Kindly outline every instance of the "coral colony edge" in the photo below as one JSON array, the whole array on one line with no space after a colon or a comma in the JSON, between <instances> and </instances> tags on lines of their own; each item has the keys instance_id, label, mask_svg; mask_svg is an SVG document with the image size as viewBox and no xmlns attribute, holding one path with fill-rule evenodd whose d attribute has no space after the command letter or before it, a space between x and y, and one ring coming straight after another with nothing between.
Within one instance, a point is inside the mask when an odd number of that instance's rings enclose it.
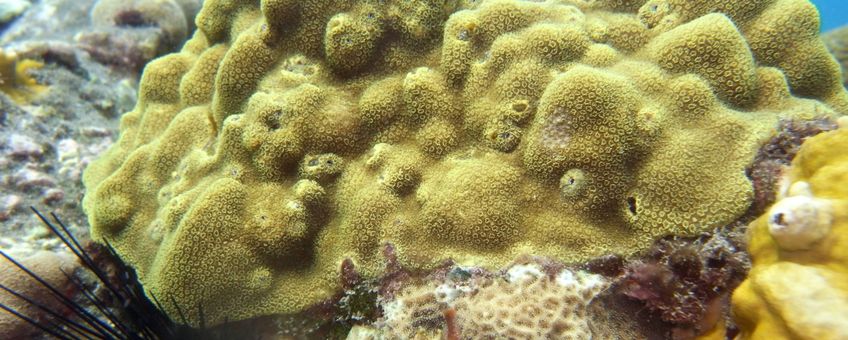
<instances>
[{"instance_id":1,"label":"coral colony edge","mask_svg":"<svg viewBox=\"0 0 848 340\"><path fill-rule=\"evenodd\" d=\"M27 320L53 337L135 338L226 337L227 329L251 329L257 336L366 339L592 338L651 339L838 339L848 337L848 116L848 98L840 67L819 36L819 12L806 0L379 1L205 0L195 19L197 29L180 50L145 64L135 107L121 117L120 138L83 172L84 208L96 246L81 246L56 217L45 221L111 295L105 299L72 279L85 301L69 301L58 288L52 296L73 312ZM127 306L112 306L106 300L129 300Z\"/></svg>"}]
</instances>

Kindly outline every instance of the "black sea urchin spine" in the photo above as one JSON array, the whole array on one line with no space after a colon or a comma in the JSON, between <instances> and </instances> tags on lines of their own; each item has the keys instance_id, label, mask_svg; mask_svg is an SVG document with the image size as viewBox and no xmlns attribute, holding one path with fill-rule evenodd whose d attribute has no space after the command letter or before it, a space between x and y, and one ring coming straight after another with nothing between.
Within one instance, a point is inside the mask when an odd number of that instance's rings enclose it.
<instances>
[{"instance_id":1,"label":"black sea urchin spine","mask_svg":"<svg viewBox=\"0 0 848 340\"><path fill-rule=\"evenodd\" d=\"M28 303L51 317L47 322L25 315L6 305L0 304L0 308L39 329L47 335L61 339L176 339L181 328L169 319L154 296L152 302L147 298L133 270L122 262L107 241L103 249L112 261L95 260L69 231L67 227L55 214L51 213L53 222L35 208L31 208L39 218L75 255L84 266L94 274L101 285L105 287L107 296L101 298L80 279L72 274L61 271L81 294L84 300L94 306L95 311L91 310L63 294L56 288L7 254L0 251L0 255L17 267L49 291L51 296L70 310L72 315L64 316L31 297L26 296L0 284L0 289ZM115 266L114 274L108 276L106 268L110 264ZM115 303L106 303L105 299Z\"/></svg>"}]
</instances>

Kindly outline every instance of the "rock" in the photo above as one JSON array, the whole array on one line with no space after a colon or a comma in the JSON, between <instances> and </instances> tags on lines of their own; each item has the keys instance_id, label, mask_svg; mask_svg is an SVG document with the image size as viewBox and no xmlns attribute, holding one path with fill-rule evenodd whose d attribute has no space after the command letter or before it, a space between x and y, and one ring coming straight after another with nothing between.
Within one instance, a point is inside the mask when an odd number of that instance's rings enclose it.
<instances>
[{"instance_id":1,"label":"rock","mask_svg":"<svg viewBox=\"0 0 848 340\"><path fill-rule=\"evenodd\" d=\"M0 201L0 221L4 221L8 220L11 215L19 208L21 202L21 198L16 195L5 195Z\"/></svg>"},{"instance_id":2,"label":"rock","mask_svg":"<svg viewBox=\"0 0 848 340\"><path fill-rule=\"evenodd\" d=\"M43 147L32 138L28 136L17 134L12 134L7 141L7 155L16 158L39 158L43 153Z\"/></svg>"},{"instance_id":3,"label":"rock","mask_svg":"<svg viewBox=\"0 0 848 340\"><path fill-rule=\"evenodd\" d=\"M79 130L83 136L90 137L108 137L113 135L113 131L106 128L98 127L84 127Z\"/></svg>"},{"instance_id":4,"label":"rock","mask_svg":"<svg viewBox=\"0 0 848 340\"><path fill-rule=\"evenodd\" d=\"M65 193L62 189L58 188L52 188L47 190L43 193L42 202L49 205L54 205L62 201L65 197Z\"/></svg>"},{"instance_id":5,"label":"rock","mask_svg":"<svg viewBox=\"0 0 848 340\"><path fill-rule=\"evenodd\" d=\"M30 167L24 167L17 172L12 176L12 180L16 188L20 190L31 190L35 188L54 187L56 186L56 180L51 176L45 173Z\"/></svg>"},{"instance_id":6,"label":"rock","mask_svg":"<svg viewBox=\"0 0 848 340\"><path fill-rule=\"evenodd\" d=\"M40 251L26 258L18 259L20 263L37 274L43 279L61 291L67 292L72 289L69 281L62 271L73 273L79 265L72 256L66 253L57 253L46 251ZM8 261L0 258L0 284L14 291L37 301L55 311L61 311L65 307L51 296L46 289ZM0 314L0 338L9 339L29 338L42 333L38 330L11 314L5 312ZM4 292L0 297L0 303L10 307L23 314L40 321L48 317L45 313L34 306Z\"/></svg>"},{"instance_id":7,"label":"rock","mask_svg":"<svg viewBox=\"0 0 848 340\"><path fill-rule=\"evenodd\" d=\"M63 139L58 142L56 146L57 150L57 158L61 165L61 167L58 172L59 175L75 181L80 179L82 169L80 152L81 154L81 149L79 143L72 139Z\"/></svg>"},{"instance_id":8,"label":"rock","mask_svg":"<svg viewBox=\"0 0 848 340\"><path fill-rule=\"evenodd\" d=\"M0 249L13 249L23 254L29 254L35 249L53 249L58 246L56 238L48 237L37 218L26 209L30 206L59 214L74 234L86 235L80 231L88 227L78 203L84 191L81 181L82 170L111 144L117 135L120 115L132 109L135 103L139 73L137 69L101 62L87 51L88 47L74 37L103 31L110 35L106 40L125 44L129 50L109 49L123 45L96 45L102 52L113 53L114 58L133 58L140 55L120 54L144 49L145 39L129 40L135 37L150 38L177 50L193 32L194 16L200 6L200 0L168 0L160 7L159 1L55 0L0 0L0 16L16 6L16 19L0 20L0 45L4 51L17 57L14 61L27 60L36 61L44 65L25 73L38 85L46 87L46 92L24 105L16 102L6 94L0 93L0 221ZM138 27L116 25L113 16L107 16L105 25L96 24L90 14L97 3L110 3L122 6L126 4L143 9L149 14L163 8L175 11L160 18L150 17L162 27ZM132 23L132 15L125 16L123 24ZM182 34L166 37L168 31ZM9 338L0 334L0 339Z\"/></svg>"},{"instance_id":9,"label":"rock","mask_svg":"<svg viewBox=\"0 0 848 340\"><path fill-rule=\"evenodd\" d=\"M0 0L0 24L5 24L11 21L21 15L24 11L30 7L30 2L25 0Z\"/></svg>"}]
</instances>

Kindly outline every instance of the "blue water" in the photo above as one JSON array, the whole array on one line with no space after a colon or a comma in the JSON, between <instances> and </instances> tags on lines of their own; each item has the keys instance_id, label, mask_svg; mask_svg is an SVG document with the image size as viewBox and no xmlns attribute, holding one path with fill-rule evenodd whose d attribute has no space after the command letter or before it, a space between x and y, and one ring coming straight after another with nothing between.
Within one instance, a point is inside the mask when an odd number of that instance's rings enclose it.
<instances>
[{"instance_id":1,"label":"blue water","mask_svg":"<svg viewBox=\"0 0 848 340\"><path fill-rule=\"evenodd\" d=\"M848 0L811 0L819 9L820 15L821 17L822 31L827 31L840 26L848 24Z\"/></svg>"}]
</instances>

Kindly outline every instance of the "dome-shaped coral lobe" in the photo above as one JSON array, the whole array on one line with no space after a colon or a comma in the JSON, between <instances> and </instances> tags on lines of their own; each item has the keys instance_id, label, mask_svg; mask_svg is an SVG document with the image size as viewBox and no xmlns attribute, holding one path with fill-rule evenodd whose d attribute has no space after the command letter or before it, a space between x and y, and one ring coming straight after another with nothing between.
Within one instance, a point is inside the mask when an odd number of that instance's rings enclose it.
<instances>
[{"instance_id":1,"label":"dome-shaped coral lobe","mask_svg":"<svg viewBox=\"0 0 848 340\"><path fill-rule=\"evenodd\" d=\"M269 0L257 1L206 0L197 18L198 31L180 52L150 63L144 74L138 106L123 117L121 140L87 170L84 180L89 192L84 201L95 239L108 240L137 270L146 288L159 297L170 296L185 310L202 309L209 324L280 312L295 312L330 297L339 286L340 263L349 258L361 274L375 278L383 269L380 247L391 242L403 267L425 270L446 260L498 268L524 252L576 262L607 253L629 254L644 248L659 235L697 232L731 222L747 210L753 191L744 170L779 120L835 116L848 109L848 95L841 86L839 70L818 38L815 10L807 1L589 1L357 2ZM165 302L164 308L176 316L176 307ZM200 321L194 313L187 313L192 325Z\"/></svg>"}]
</instances>

